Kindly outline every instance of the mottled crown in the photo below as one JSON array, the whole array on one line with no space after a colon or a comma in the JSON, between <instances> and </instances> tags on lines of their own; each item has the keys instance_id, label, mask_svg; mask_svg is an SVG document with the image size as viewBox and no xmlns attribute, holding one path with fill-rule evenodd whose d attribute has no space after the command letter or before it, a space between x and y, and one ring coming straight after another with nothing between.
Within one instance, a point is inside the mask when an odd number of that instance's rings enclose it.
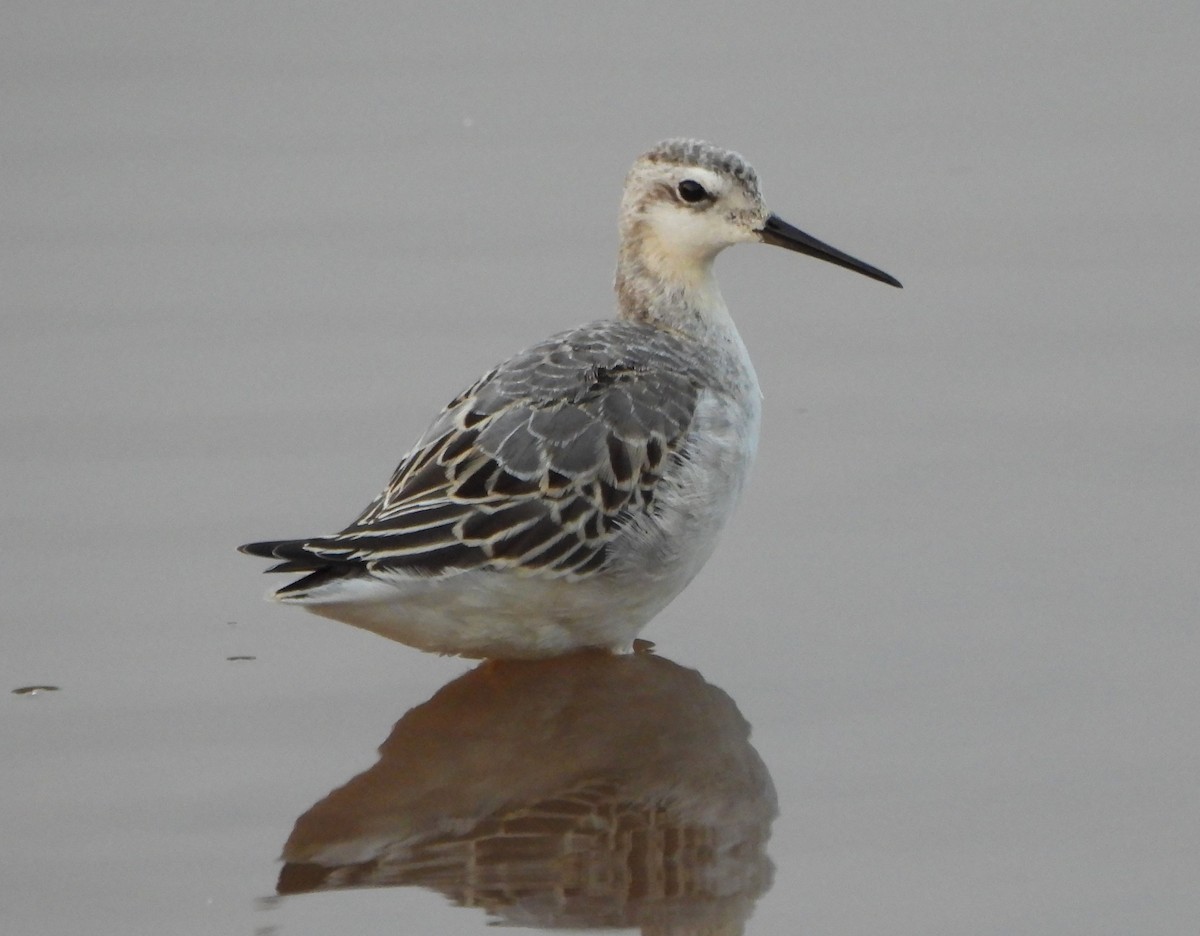
<instances>
[{"instance_id":1,"label":"mottled crown","mask_svg":"<svg viewBox=\"0 0 1200 936\"><path fill-rule=\"evenodd\" d=\"M758 193L758 180L756 172L741 155L736 152L718 147L703 141L685 138L675 138L660 142L640 157L647 162L659 162L702 167L715 172L731 175L752 191Z\"/></svg>"}]
</instances>

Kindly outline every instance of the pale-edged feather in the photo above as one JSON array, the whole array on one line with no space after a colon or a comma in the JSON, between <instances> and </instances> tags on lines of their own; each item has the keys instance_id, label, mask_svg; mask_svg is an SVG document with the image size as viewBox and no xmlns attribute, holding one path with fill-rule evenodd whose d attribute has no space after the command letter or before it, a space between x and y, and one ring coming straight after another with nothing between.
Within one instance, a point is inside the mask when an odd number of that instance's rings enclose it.
<instances>
[{"instance_id":1,"label":"pale-edged feather","mask_svg":"<svg viewBox=\"0 0 1200 936\"><path fill-rule=\"evenodd\" d=\"M350 526L333 536L249 544L242 551L284 560L270 571L311 573L281 591L279 596L306 591L333 578L369 574L383 578L439 575L484 568L537 576L582 577L604 567L609 543L634 514L654 510L655 491L668 456L680 457L706 376L695 350L670 333L635 321L602 321L549 338L489 372L445 408L398 467L384 490Z\"/></svg>"}]
</instances>

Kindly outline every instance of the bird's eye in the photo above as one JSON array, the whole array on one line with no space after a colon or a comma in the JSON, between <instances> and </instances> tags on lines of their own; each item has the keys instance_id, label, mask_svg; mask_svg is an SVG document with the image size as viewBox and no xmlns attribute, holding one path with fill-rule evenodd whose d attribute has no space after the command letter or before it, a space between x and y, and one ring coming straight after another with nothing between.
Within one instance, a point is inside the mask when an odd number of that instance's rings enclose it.
<instances>
[{"instance_id":1,"label":"bird's eye","mask_svg":"<svg viewBox=\"0 0 1200 936\"><path fill-rule=\"evenodd\" d=\"M692 203L697 203L709 197L709 194L702 184L690 179L685 179L678 184L678 191L679 195L685 202Z\"/></svg>"}]
</instances>

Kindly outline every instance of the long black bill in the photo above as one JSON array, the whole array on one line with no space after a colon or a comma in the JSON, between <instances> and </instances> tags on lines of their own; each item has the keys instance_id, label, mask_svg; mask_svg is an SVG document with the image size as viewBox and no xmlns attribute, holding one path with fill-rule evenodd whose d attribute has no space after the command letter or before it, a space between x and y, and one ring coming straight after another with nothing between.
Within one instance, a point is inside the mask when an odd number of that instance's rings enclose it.
<instances>
[{"instance_id":1,"label":"long black bill","mask_svg":"<svg viewBox=\"0 0 1200 936\"><path fill-rule=\"evenodd\" d=\"M898 280L879 269L854 258L822 242L791 225L774 214L770 214L760 232L763 242L781 247L817 258L851 270L901 289L902 285Z\"/></svg>"}]
</instances>

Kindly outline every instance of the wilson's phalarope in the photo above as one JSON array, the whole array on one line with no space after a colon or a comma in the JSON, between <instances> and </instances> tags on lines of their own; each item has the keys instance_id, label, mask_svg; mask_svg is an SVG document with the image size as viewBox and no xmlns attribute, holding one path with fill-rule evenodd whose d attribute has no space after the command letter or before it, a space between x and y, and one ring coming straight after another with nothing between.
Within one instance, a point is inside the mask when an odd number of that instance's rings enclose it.
<instances>
[{"instance_id":1,"label":"wilson's phalarope","mask_svg":"<svg viewBox=\"0 0 1200 936\"><path fill-rule=\"evenodd\" d=\"M760 391L751 361L718 289L712 266L719 251L738 242L763 242L810 255L898 287L896 279L807 235L765 209L754 170L737 154L696 140L667 140L637 159L627 177L621 205L616 317L553 336L492 369L448 404L396 470L385 489L350 526L336 535L248 544L242 551L283 561L268 571L304 574L272 597L426 650L470 657L544 657L589 646L626 650L642 627L683 589L708 559L746 479L756 449L760 417Z\"/></svg>"}]
</instances>

